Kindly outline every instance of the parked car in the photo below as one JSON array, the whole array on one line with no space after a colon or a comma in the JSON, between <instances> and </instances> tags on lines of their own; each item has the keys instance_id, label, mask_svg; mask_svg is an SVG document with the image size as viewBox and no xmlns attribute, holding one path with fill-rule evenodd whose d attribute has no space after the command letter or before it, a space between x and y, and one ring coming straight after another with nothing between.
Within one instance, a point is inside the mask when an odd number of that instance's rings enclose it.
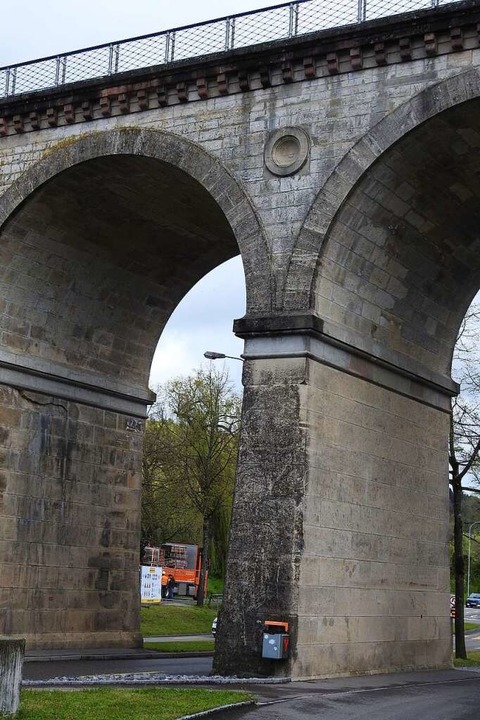
<instances>
[{"instance_id":1,"label":"parked car","mask_svg":"<svg viewBox=\"0 0 480 720\"><path fill-rule=\"evenodd\" d=\"M466 607L473 608L475 608L480 607L480 593L471 593L468 597L466 601Z\"/></svg>"},{"instance_id":2,"label":"parked car","mask_svg":"<svg viewBox=\"0 0 480 720\"><path fill-rule=\"evenodd\" d=\"M212 623L211 631L213 636L215 637L216 633L217 625L217 617L215 617Z\"/></svg>"}]
</instances>

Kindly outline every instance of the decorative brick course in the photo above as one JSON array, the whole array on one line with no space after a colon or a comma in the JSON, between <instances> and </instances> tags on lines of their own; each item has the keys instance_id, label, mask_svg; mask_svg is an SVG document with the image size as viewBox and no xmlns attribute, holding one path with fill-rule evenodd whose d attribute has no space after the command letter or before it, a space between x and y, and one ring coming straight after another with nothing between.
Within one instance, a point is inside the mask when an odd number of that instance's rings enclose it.
<instances>
[{"instance_id":1,"label":"decorative brick course","mask_svg":"<svg viewBox=\"0 0 480 720\"><path fill-rule=\"evenodd\" d=\"M117 76L114 85L103 84L98 90L98 82L80 83L53 91L42 91L43 96L54 95L58 110L66 105L70 110L62 117L65 123L88 121L95 117L106 116L105 93L115 101L120 114L134 113L178 103L235 93L247 92L259 82L264 88L308 80L316 76L325 76L373 66L406 62L439 53L444 54L478 46L478 29L480 13L472 2L464 7L456 7L450 13L463 24L450 28L450 14L437 7L434 20L428 11L418 12L418 23L399 16L383 21L371 21L341 34L322 31L314 41L300 37L292 41L286 65L282 42L278 50L275 43L270 44L267 51L260 46L254 60L244 60L245 50L233 52L227 70L223 61L217 61L215 56L199 65L194 61L179 62L177 71L160 67L155 71L125 73L121 78L126 81L119 85ZM25 121L29 117L27 97L0 100L9 132L16 132L12 118L19 115L18 108L25 108ZM53 107L43 107L41 111L42 126L56 126L57 118ZM24 132L33 131L37 127L24 122ZM90 104L92 112L85 115L82 109L86 102ZM191 91L198 90L199 80L203 89L201 93ZM378 39L383 33L387 36L384 41ZM82 111L75 113L76 107Z\"/></svg>"}]
</instances>

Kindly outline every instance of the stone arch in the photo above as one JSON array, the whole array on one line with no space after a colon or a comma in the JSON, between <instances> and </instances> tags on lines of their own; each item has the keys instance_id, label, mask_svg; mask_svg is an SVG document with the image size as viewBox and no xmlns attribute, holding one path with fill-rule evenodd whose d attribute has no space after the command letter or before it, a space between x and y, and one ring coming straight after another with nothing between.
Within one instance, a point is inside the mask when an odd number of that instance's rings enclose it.
<instances>
[{"instance_id":1,"label":"stone arch","mask_svg":"<svg viewBox=\"0 0 480 720\"><path fill-rule=\"evenodd\" d=\"M2 514L21 562L25 588L0 613L0 632L25 636L29 646L138 645L138 550L140 523L142 420L152 397L147 388L148 372L158 336L174 307L195 282L218 263L241 252L247 280L247 299L251 310L271 301L269 262L261 228L246 193L220 162L192 143L169 134L148 130L128 129L76 137L55 145L2 196L0 262L5 271L0 324L3 342L0 351L0 409L7 420L2 431L2 489L6 487ZM13 553L5 543L0 556L4 599L18 591L20 583L10 562Z\"/></svg>"},{"instance_id":2,"label":"stone arch","mask_svg":"<svg viewBox=\"0 0 480 720\"><path fill-rule=\"evenodd\" d=\"M273 283L263 230L246 193L229 171L215 158L194 143L166 132L127 128L64 140L48 149L44 157L21 176L3 196L1 222L3 263L6 268L15 257L10 296L16 305L31 309L32 327L18 328L21 338L12 338L5 326L6 351L13 362L50 374L54 363L56 377L72 376L97 388L106 383L111 390L131 393L145 405L148 375L158 337L174 308L191 287L216 266L241 252L246 281L248 311L268 313L272 303ZM136 348L131 343L130 326L138 327Z\"/></svg>"},{"instance_id":3,"label":"stone arch","mask_svg":"<svg viewBox=\"0 0 480 720\"><path fill-rule=\"evenodd\" d=\"M375 173L384 158L387 171L392 159L408 146L408 138L426 137L433 122L437 131L443 119L448 117L454 129L464 109L468 114L469 102L475 104L480 94L480 74L476 67L447 79L421 92L382 120L357 142L340 162L317 196L307 216L297 239L287 276L284 307L288 311L314 310L323 317L323 303L317 296L322 277L328 276L329 251L333 235L339 232L339 225L348 225L347 214L353 214L349 201L369 183L375 180ZM463 294L456 318L450 318L449 338L439 362L433 360L439 349L438 344L425 351L421 361L429 364L431 360L437 371L443 374L448 372L453 337L463 314L478 286L476 279ZM377 336L369 343L364 343L361 349L371 353L378 352L378 347L386 340ZM356 333L351 328L344 333L342 339L355 345L365 328ZM477 141L474 130L469 128L470 139L463 137L466 147L476 147ZM409 351L405 343L397 343L398 352L408 355ZM335 334L333 323L326 322L326 331ZM366 334L375 334L375 328L371 325ZM457 188L457 194L463 192L462 188ZM418 336L412 343L418 344Z\"/></svg>"},{"instance_id":4,"label":"stone arch","mask_svg":"<svg viewBox=\"0 0 480 720\"><path fill-rule=\"evenodd\" d=\"M451 662L451 636L448 612L448 481L447 446L450 400L456 389L450 378L451 355L460 318L480 285L478 228L480 224L480 184L477 171L480 142L480 79L474 68L427 89L377 124L339 163L314 202L299 235L290 263L283 308L305 325L296 327L300 341L290 343L290 366L283 374L293 376L294 358L304 358L304 369L297 360L303 400L301 420L307 436L304 474L291 475L304 490L297 595L290 600L297 631L293 672L299 678L397 667L400 656L402 667L448 667ZM384 622L378 643L370 641Z\"/></svg>"},{"instance_id":5,"label":"stone arch","mask_svg":"<svg viewBox=\"0 0 480 720\"><path fill-rule=\"evenodd\" d=\"M46 152L45 156L13 183L3 195L0 210L0 228L20 205L36 190L46 182L77 164L109 155L134 155L152 158L176 167L201 184L224 213L237 241L244 267L246 281L247 311L267 311L271 308L273 293L273 283L270 260L264 233L259 219L245 190L221 162L195 143L168 132L150 129L122 128L70 138L63 141Z\"/></svg>"}]
</instances>

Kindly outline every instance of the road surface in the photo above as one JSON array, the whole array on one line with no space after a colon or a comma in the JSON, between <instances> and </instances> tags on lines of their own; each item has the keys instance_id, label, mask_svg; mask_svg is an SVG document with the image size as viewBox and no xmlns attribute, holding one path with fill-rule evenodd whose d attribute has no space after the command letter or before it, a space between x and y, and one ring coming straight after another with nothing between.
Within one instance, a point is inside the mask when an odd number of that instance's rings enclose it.
<instances>
[{"instance_id":1,"label":"road surface","mask_svg":"<svg viewBox=\"0 0 480 720\"><path fill-rule=\"evenodd\" d=\"M195 675L208 676L212 668L212 657L195 657L167 658L163 657L149 658L130 658L106 660L74 660L25 662L23 668L23 680L47 680L64 676L76 677L109 674L150 672L161 673L168 675Z\"/></svg>"},{"instance_id":2,"label":"road surface","mask_svg":"<svg viewBox=\"0 0 480 720\"><path fill-rule=\"evenodd\" d=\"M480 673L475 677L462 677L463 673L457 672L459 679L442 679L440 675L438 682L416 682L402 686L350 689L334 692L299 692L294 696L287 696L276 701L267 701L248 710L223 712L215 715L215 720L471 720L480 720Z\"/></svg>"}]
</instances>

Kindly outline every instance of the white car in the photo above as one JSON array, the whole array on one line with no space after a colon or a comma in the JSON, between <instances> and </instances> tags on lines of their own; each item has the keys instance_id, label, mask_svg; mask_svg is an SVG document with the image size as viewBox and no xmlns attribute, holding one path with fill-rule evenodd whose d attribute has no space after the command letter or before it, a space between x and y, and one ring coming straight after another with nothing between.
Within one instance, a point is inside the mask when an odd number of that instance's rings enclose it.
<instances>
[{"instance_id":1,"label":"white car","mask_svg":"<svg viewBox=\"0 0 480 720\"><path fill-rule=\"evenodd\" d=\"M211 631L213 636L215 637L216 633L217 625L217 617L215 617L212 623Z\"/></svg>"}]
</instances>

